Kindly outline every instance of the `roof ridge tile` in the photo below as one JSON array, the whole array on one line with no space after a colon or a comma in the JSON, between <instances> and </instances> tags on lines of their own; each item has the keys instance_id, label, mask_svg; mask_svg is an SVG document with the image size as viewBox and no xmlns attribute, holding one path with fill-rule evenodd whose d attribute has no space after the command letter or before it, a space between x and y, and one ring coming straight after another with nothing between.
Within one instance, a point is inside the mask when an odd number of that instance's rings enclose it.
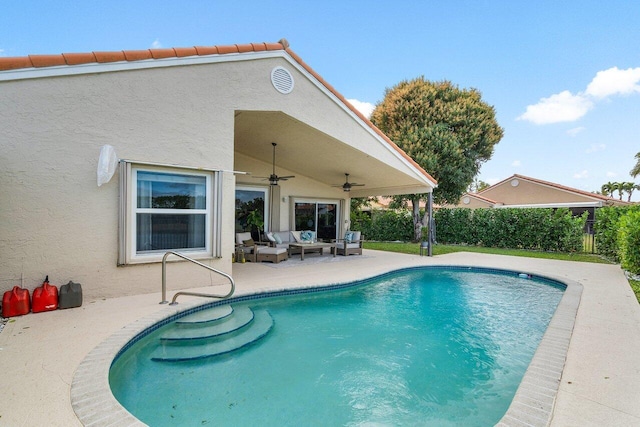
<instances>
[{"instance_id":1,"label":"roof ridge tile","mask_svg":"<svg viewBox=\"0 0 640 427\"><path fill-rule=\"evenodd\" d=\"M124 50L123 52L127 61L137 61L142 60L153 59L153 58L149 49L145 49L147 50Z\"/></svg>"},{"instance_id":2,"label":"roof ridge tile","mask_svg":"<svg viewBox=\"0 0 640 427\"><path fill-rule=\"evenodd\" d=\"M64 58L66 65L77 65L86 63L90 63L97 62L95 55L92 51L88 53L63 53L62 56Z\"/></svg>"},{"instance_id":3,"label":"roof ridge tile","mask_svg":"<svg viewBox=\"0 0 640 427\"><path fill-rule=\"evenodd\" d=\"M101 63L117 62L126 60L126 58L123 51L94 51L93 53L96 59L96 62Z\"/></svg>"}]
</instances>

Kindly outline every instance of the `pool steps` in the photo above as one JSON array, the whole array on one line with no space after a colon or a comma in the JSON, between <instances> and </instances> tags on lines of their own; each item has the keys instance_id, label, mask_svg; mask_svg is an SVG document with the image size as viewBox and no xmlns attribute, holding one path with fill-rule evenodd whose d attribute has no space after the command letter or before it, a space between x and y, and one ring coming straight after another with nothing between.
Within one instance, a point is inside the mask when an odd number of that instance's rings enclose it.
<instances>
[{"instance_id":1,"label":"pool steps","mask_svg":"<svg viewBox=\"0 0 640 427\"><path fill-rule=\"evenodd\" d=\"M229 353L254 343L267 335L275 324L269 313L265 310L252 310L247 307L239 307L230 314L217 320L220 320L212 325L207 322L190 322L188 318L180 319L191 325L187 328L182 327L180 331L184 336L180 339L173 333L179 331L172 331L160 337L160 345L151 355L152 360L160 362L177 362L203 359Z\"/></svg>"},{"instance_id":2,"label":"pool steps","mask_svg":"<svg viewBox=\"0 0 640 427\"><path fill-rule=\"evenodd\" d=\"M234 308L230 305L222 305L224 306L219 306L205 310L199 311L190 315L188 315L179 319L174 323L179 326L192 326L204 323L209 323L218 322L233 314Z\"/></svg>"},{"instance_id":3,"label":"pool steps","mask_svg":"<svg viewBox=\"0 0 640 427\"><path fill-rule=\"evenodd\" d=\"M184 327L185 322L181 324L183 327L179 327L165 334L160 337L161 342L175 342L189 340L200 340L213 338L232 333L239 330L253 321L254 317L254 312L248 307L241 307L232 311L233 315L225 316L221 321L213 322L205 322L191 323L188 328Z\"/></svg>"}]
</instances>

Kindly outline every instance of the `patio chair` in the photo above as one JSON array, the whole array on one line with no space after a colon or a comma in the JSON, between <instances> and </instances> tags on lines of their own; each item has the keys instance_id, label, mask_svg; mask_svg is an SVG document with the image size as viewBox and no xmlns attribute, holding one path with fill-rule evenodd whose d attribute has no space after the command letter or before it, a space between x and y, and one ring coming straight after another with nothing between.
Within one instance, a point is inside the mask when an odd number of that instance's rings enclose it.
<instances>
[{"instance_id":1,"label":"patio chair","mask_svg":"<svg viewBox=\"0 0 640 427\"><path fill-rule=\"evenodd\" d=\"M241 233L236 233L236 240L235 244L236 248L236 251L240 251L244 252L245 259L252 262L256 262L256 258L257 248L265 246L269 244L265 242L254 242L250 232L243 232Z\"/></svg>"},{"instance_id":2,"label":"patio chair","mask_svg":"<svg viewBox=\"0 0 640 427\"><path fill-rule=\"evenodd\" d=\"M354 254L362 255L362 251L364 239L364 236L362 236L360 231L346 231L344 239L339 239L335 240L336 244L336 254L346 256Z\"/></svg>"}]
</instances>

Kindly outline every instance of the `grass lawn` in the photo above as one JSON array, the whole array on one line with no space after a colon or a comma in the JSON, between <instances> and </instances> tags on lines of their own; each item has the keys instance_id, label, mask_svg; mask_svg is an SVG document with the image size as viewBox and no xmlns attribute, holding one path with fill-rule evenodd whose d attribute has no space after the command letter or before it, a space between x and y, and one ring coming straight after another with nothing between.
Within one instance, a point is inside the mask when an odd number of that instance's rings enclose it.
<instances>
[{"instance_id":1,"label":"grass lawn","mask_svg":"<svg viewBox=\"0 0 640 427\"><path fill-rule=\"evenodd\" d=\"M639 302L640 302L640 281L634 280L629 280L630 285L636 296Z\"/></svg>"},{"instance_id":2,"label":"grass lawn","mask_svg":"<svg viewBox=\"0 0 640 427\"><path fill-rule=\"evenodd\" d=\"M456 252L471 252L493 254L540 258L573 261L577 261L599 263L612 263L595 254L585 253L562 253L509 249L489 248L472 246L450 245L442 245L438 244L433 246L433 256ZM419 245L415 243L389 242L364 242L364 248L369 249L379 250L411 254L419 254Z\"/></svg>"}]
</instances>

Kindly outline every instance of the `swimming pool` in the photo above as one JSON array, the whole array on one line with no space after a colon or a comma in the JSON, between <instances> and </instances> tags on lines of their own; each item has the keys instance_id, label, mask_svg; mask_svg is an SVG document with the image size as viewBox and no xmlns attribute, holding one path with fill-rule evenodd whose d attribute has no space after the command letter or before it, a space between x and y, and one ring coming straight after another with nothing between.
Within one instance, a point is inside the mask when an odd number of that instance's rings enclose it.
<instances>
[{"instance_id":1,"label":"swimming pool","mask_svg":"<svg viewBox=\"0 0 640 427\"><path fill-rule=\"evenodd\" d=\"M402 424L413 425L492 425L499 421L509 405L541 337L562 295L564 287L553 281L522 278L513 273L462 268L416 268L387 274L365 283L335 286L330 291L238 298L231 302L234 307L249 307L256 312L267 310L275 324L265 337L251 346L230 354L194 361L171 363L153 361L150 356L158 349L158 337L171 332L172 324L139 335L113 363L110 377L113 394L130 411L149 425L183 425L186 417L193 422L217 425L292 425L304 420L315 420L324 425Z\"/></svg>"}]
</instances>

